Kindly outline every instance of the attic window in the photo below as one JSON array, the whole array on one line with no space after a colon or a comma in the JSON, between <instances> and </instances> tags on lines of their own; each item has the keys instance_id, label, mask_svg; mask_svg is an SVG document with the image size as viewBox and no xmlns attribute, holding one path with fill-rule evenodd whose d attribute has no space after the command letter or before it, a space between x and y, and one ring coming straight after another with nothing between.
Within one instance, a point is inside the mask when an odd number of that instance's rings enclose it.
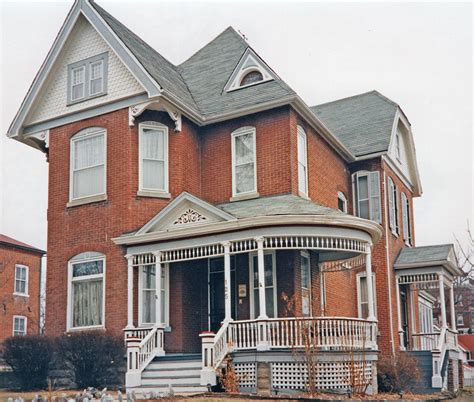
<instances>
[{"instance_id":1,"label":"attic window","mask_svg":"<svg viewBox=\"0 0 474 402\"><path fill-rule=\"evenodd\" d=\"M241 81L240 86L243 86L253 84L258 82L263 81L263 76L261 72L255 70L248 73L243 77Z\"/></svg>"}]
</instances>

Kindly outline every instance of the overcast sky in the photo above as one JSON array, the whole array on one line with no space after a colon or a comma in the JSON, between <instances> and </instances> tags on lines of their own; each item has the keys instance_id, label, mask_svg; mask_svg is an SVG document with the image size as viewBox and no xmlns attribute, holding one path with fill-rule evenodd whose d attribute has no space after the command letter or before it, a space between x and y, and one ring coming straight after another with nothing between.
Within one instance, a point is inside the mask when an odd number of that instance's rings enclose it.
<instances>
[{"instance_id":1,"label":"overcast sky","mask_svg":"<svg viewBox=\"0 0 474 402\"><path fill-rule=\"evenodd\" d=\"M416 243L420 245L453 242L453 233L464 239L467 221L473 222L473 115L472 6L468 3L393 3L377 2L355 3L327 2L175 2L97 1L173 63L180 63L230 25L244 33L250 43L270 66L311 106L375 89L401 105L412 125L424 195L415 200ZM46 248L47 166L44 155L38 151L4 137L7 129L66 16L73 1L41 2L1 1L1 60L0 219L0 232L40 247Z\"/></svg>"}]
</instances>

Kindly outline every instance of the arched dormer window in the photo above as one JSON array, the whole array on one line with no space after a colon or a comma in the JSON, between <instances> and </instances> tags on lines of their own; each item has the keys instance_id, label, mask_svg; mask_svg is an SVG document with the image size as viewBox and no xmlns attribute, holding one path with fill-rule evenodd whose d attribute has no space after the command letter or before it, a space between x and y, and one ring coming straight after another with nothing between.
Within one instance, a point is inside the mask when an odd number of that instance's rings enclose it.
<instances>
[{"instance_id":1,"label":"arched dormer window","mask_svg":"<svg viewBox=\"0 0 474 402\"><path fill-rule=\"evenodd\" d=\"M103 328L105 315L105 255L97 252L84 252L70 259L68 265L68 295L67 318L67 330Z\"/></svg>"},{"instance_id":2,"label":"arched dormer window","mask_svg":"<svg viewBox=\"0 0 474 402\"><path fill-rule=\"evenodd\" d=\"M106 129L99 127L90 127L80 131L73 136L70 141L70 201L89 198L106 194Z\"/></svg>"},{"instance_id":3,"label":"arched dormer window","mask_svg":"<svg viewBox=\"0 0 474 402\"><path fill-rule=\"evenodd\" d=\"M241 80L240 85L240 86L244 86L253 84L264 80L263 76L261 72L257 70L253 70L245 74Z\"/></svg>"}]
</instances>

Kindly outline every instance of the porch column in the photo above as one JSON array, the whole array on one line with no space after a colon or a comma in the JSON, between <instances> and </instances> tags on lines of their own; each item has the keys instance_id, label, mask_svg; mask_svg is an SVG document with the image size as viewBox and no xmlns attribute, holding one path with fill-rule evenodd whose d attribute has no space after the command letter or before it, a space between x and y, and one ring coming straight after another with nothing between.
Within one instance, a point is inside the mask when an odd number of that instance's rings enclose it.
<instances>
[{"instance_id":1,"label":"porch column","mask_svg":"<svg viewBox=\"0 0 474 402\"><path fill-rule=\"evenodd\" d=\"M264 256L264 251L263 247L264 239L263 237L258 237L254 239L257 243L258 269L258 274L259 284L258 282L259 290L259 319L267 319L268 317L266 311L266 299L265 288L266 290L265 281Z\"/></svg>"},{"instance_id":2,"label":"porch column","mask_svg":"<svg viewBox=\"0 0 474 402\"><path fill-rule=\"evenodd\" d=\"M231 271L230 248L230 242L223 242L222 245L224 248L224 286L225 308L225 315L224 322L228 322L232 321L231 312Z\"/></svg>"},{"instance_id":3,"label":"porch column","mask_svg":"<svg viewBox=\"0 0 474 402\"><path fill-rule=\"evenodd\" d=\"M127 260L127 269L128 273L127 278L127 328L133 328L133 290L134 286L133 279L133 255L128 254L124 256Z\"/></svg>"},{"instance_id":4,"label":"porch column","mask_svg":"<svg viewBox=\"0 0 474 402\"><path fill-rule=\"evenodd\" d=\"M162 326L163 322L162 311L162 298L161 294L162 282L162 270L161 255L160 251L152 253L155 255L155 313L155 324L158 326Z\"/></svg>"},{"instance_id":5,"label":"porch column","mask_svg":"<svg viewBox=\"0 0 474 402\"><path fill-rule=\"evenodd\" d=\"M455 310L454 291L454 284L451 284L450 288L450 305L451 323L451 327L453 331L457 331L456 316Z\"/></svg>"},{"instance_id":6,"label":"porch column","mask_svg":"<svg viewBox=\"0 0 474 402\"><path fill-rule=\"evenodd\" d=\"M444 289L444 278L442 274L440 274L439 277L439 282L440 300L441 310L442 324L442 328L448 327L447 326L446 311L446 307Z\"/></svg>"},{"instance_id":7,"label":"porch column","mask_svg":"<svg viewBox=\"0 0 474 402\"><path fill-rule=\"evenodd\" d=\"M397 309L398 331L399 336L400 350L405 350L404 338L404 334L402 326L401 310L400 289L399 278L400 277L396 276L396 291Z\"/></svg>"},{"instance_id":8,"label":"porch column","mask_svg":"<svg viewBox=\"0 0 474 402\"><path fill-rule=\"evenodd\" d=\"M371 245L367 243L366 248L366 278L368 298L367 297L368 305L368 320L374 321L376 320L375 313L374 305L373 282L371 262Z\"/></svg>"}]
</instances>

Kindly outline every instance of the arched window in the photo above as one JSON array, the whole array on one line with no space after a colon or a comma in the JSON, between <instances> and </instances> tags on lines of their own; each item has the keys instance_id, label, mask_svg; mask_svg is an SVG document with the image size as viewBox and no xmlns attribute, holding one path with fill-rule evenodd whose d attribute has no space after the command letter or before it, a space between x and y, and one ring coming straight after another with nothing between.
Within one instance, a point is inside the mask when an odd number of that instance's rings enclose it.
<instances>
[{"instance_id":1,"label":"arched window","mask_svg":"<svg viewBox=\"0 0 474 402\"><path fill-rule=\"evenodd\" d=\"M241 81L240 86L243 86L253 84L263 80L263 76L261 72L257 70L254 70L250 72L246 74L245 74Z\"/></svg>"},{"instance_id":2,"label":"arched window","mask_svg":"<svg viewBox=\"0 0 474 402\"><path fill-rule=\"evenodd\" d=\"M86 252L75 256L69 261L68 268L68 296L67 319L67 329L100 328L104 328L105 292L104 284L105 280L105 255L97 252Z\"/></svg>"},{"instance_id":3,"label":"arched window","mask_svg":"<svg viewBox=\"0 0 474 402\"><path fill-rule=\"evenodd\" d=\"M106 129L99 127L92 127L80 131L71 138L70 147L70 201L93 196L102 195L106 194Z\"/></svg>"},{"instance_id":4,"label":"arched window","mask_svg":"<svg viewBox=\"0 0 474 402\"><path fill-rule=\"evenodd\" d=\"M298 125L297 128L297 142L298 164L298 189L301 194L308 196L308 180L307 157L307 137L305 131L302 127Z\"/></svg>"}]
</instances>

